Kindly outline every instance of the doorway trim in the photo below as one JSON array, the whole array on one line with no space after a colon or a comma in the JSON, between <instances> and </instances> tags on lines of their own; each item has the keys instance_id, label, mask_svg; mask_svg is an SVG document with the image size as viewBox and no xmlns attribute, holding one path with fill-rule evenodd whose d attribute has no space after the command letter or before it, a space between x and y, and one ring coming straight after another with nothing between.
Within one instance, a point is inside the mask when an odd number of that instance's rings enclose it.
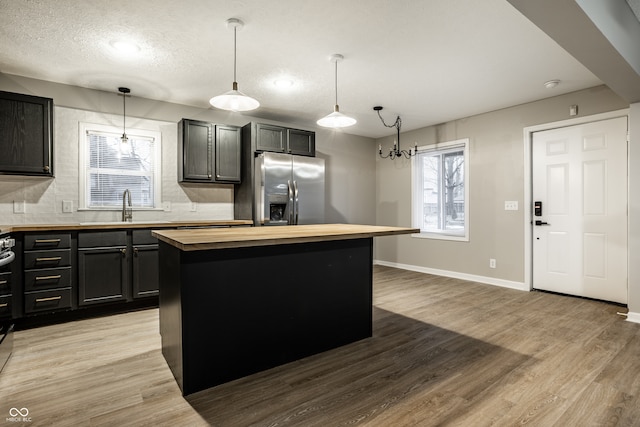
<instances>
[{"instance_id":1,"label":"doorway trim","mask_svg":"<svg viewBox=\"0 0 640 427\"><path fill-rule=\"evenodd\" d=\"M536 132L561 128L621 117L626 117L629 121L629 109L622 109L598 114L542 124L523 128L524 138L524 204L525 208L523 213L524 221L523 225L524 233L524 289L530 291L533 289L532 276L533 253L532 246L532 222L533 218L532 203L532 152L531 154L533 134ZM627 201L629 197L627 192Z\"/></svg>"}]
</instances>

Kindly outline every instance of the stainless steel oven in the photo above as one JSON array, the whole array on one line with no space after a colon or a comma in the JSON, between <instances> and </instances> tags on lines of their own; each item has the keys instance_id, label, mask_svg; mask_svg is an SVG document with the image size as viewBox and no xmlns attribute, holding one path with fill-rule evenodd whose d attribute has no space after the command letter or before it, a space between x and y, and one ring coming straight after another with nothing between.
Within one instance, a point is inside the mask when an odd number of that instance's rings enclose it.
<instances>
[{"instance_id":1,"label":"stainless steel oven","mask_svg":"<svg viewBox=\"0 0 640 427\"><path fill-rule=\"evenodd\" d=\"M12 299L13 293L11 275L12 277L12 270L11 265L15 258L15 254L12 249L16 242L6 233L0 233L0 372L2 371L13 350L13 330L14 326L12 322Z\"/></svg>"}]
</instances>

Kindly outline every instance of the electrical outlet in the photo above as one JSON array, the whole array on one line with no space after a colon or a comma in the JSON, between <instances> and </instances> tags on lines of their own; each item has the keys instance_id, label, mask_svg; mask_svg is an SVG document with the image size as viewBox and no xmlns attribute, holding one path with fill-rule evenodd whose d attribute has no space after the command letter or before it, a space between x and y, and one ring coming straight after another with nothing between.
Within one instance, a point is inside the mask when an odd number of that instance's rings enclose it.
<instances>
[{"instance_id":1,"label":"electrical outlet","mask_svg":"<svg viewBox=\"0 0 640 427\"><path fill-rule=\"evenodd\" d=\"M171 203L170 201L166 201L162 203L163 209L166 212L170 212L171 210Z\"/></svg>"},{"instance_id":2,"label":"electrical outlet","mask_svg":"<svg viewBox=\"0 0 640 427\"><path fill-rule=\"evenodd\" d=\"M504 204L504 210L518 211L518 201L505 201Z\"/></svg>"},{"instance_id":3,"label":"electrical outlet","mask_svg":"<svg viewBox=\"0 0 640 427\"><path fill-rule=\"evenodd\" d=\"M489 260L489 267L492 268L496 268L496 259L493 259L493 258Z\"/></svg>"},{"instance_id":4,"label":"electrical outlet","mask_svg":"<svg viewBox=\"0 0 640 427\"><path fill-rule=\"evenodd\" d=\"M63 200L62 205L62 212L65 213L72 213L73 211L73 201L69 200Z\"/></svg>"},{"instance_id":5,"label":"electrical outlet","mask_svg":"<svg viewBox=\"0 0 640 427\"><path fill-rule=\"evenodd\" d=\"M13 212L17 214L21 214L26 212L25 201L14 201L13 204Z\"/></svg>"},{"instance_id":6,"label":"electrical outlet","mask_svg":"<svg viewBox=\"0 0 640 427\"><path fill-rule=\"evenodd\" d=\"M577 116L578 114L578 105L571 105L569 111L570 116Z\"/></svg>"},{"instance_id":7,"label":"electrical outlet","mask_svg":"<svg viewBox=\"0 0 640 427\"><path fill-rule=\"evenodd\" d=\"M192 212L196 212L197 210L197 202L191 202L190 211Z\"/></svg>"}]
</instances>

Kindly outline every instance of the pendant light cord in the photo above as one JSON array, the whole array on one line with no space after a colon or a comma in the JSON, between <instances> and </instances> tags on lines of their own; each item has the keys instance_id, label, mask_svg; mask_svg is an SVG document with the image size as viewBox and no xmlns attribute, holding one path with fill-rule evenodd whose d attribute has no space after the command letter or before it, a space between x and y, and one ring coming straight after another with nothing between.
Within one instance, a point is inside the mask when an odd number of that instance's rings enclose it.
<instances>
[{"instance_id":1,"label":"pendant light cord","mask_svg":"<svg viewBox=\"0 0 640 427\"><path fill-rule=\"evenodd\" d=\"M124 93L122 94L123 98L123 136L126 136L126 93Z\"/></svg>"},{"instance_id":2,"label":"pendant light cord","mask_svg":"<svg viewBox=\"0 0 640 427\"><path fill-rule=\"evenodd\" d=\"M335 80L334 78L335 84L335 104L337 107L338 103L338 82L337 84L338 76L338 60L336 60L335 63Z\"/></svg>"},{"instance_id":3,"label":"pendant light cord","mask_svg":"<svg viewBox=\"0 0 640 427\"><path fill-rule=\"evenodd\" d=\"M236 71L236 64L237 40L237 27L234 27L234 83L237 82Z\"/></svg>"}]
</instances>

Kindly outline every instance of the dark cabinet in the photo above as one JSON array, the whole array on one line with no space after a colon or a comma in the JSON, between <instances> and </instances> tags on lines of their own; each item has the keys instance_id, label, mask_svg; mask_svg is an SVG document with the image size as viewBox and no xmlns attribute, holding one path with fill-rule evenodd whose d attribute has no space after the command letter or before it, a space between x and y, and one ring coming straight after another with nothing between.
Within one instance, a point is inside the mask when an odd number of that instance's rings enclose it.
<instances>
[{"instance_id":1,"label":"dark cabinet","mask_svg":"<svg viewBox=\"0 0 640 427\"><path fill-rule=\"evenodd\" d=\"M72 309L74 304L73 299L73 272L72 241L70 233L38 233L25 235L23 256L24 268L23 280L24 298L24 314L30 314Z\"/></svg>"},{"instance_id":2,"label":"dark cabinet","mask_svg":"<svg viewBox=\"0 0 640 427\"><path fill-rule=\"evenodd\" d=\"M286 153L286 128L278 126L257 123L255 127L255 134L256 150L258 151L279 152Z\"/></svg>"},{"instance_id":3,"label":"dark cabinet","mask_svg":"<svg viewBox=\"0 0 640 427\"><path fill-rule=\"evenodd\" d=\"M212 140L213 136L211 130L212 125L209 123L191 120L182 120L179 125L179 134L178 139L181 144L180 156L182 161L179 163L180 175L179 177L180 181L212 181Z\"/></svg>"},{"instance_id":4,"label":"dark cabinet","mask_svg":"<svg viewBox=\"0 0 640 427\"><path fill-rule=\"evenodd\" d=\"M195 120L184 119L179 122L178 131L179 151L178 178L180 182L221 183L241 183L241 129L235 126L221 125Z\"/></svg>"},{"instance_id":5,"label":"dark cabinet","mask_svg":"<svg viewBox=\"0 0 640 427\"><path fill-rule=\"evenodd\" d=\"M6 318L10 318L12 314L12 273L9 266L0 267L0 319Z\"/></svg>"},{"instance_id":6,"label":"dark cabinet","mask_svg":"<svg viewBox=\"0 0 640 427\"><path fill-rule=\"evenodd\" d=\"M0 173L44 176L49 177L53 176L53 99L0 91L0 154Z\"/></svg>"},{"instance_id":7,"label":"dark cabinet","mask_svg":"<svg viewBox=\"0 0 640 427\"><path fill-rule=\"evenodd\" d=\"M79 232L78 237L78 304L82 306L106 302L127 300L129 296L129 265L128 260L129 252L127 248L127 231L123 230L111 231Z\"/></svg>"},{"instance_id":8,"label":"dark cabinet","mask_svg":"<svg viewBox=\"0 0 640 427\"><path fill-rule=\"evenodd\" d=\"M280 126L257 123L252 131L255 133L255 151L279 152L298 155L311 156L315 156L315 133L313 132L282 127Z\"/></svg>"},{"instance_id":9,"label":"dark cabinet","mask_svg":"<svg viewBox=\"0 0 640 427\"><path fill-rule=\"evenodd\" d=\"M315 132L293 129L287 129L287 136L288 152L289 154L309 156L314 157L315 155Z\"/></svg>"},{"instance_id":10,"label":"dark cabinet","mask_svg":"<svg viewBox=\"0 0 640 427\"><path fill-rule=\"evenodd\" d=\"M240 183L241 179L241 131L239 127L216 125L215 128L216 135L215 142L215 179L219 182L227 182Z\"/></svg>"},{"instance_id":11,"label":"dark cabinet","mask_svg":"<svg viewBox=\"0 0 640 427\"><path fill-rule=\"evenodd\" d=\"M133 230L132 235L133 254L132 273L133 298L138 298L157 295L159 287L159 279L158 246L157 239L151 236L151 230Z\"/></svg>"}]
</instances>

